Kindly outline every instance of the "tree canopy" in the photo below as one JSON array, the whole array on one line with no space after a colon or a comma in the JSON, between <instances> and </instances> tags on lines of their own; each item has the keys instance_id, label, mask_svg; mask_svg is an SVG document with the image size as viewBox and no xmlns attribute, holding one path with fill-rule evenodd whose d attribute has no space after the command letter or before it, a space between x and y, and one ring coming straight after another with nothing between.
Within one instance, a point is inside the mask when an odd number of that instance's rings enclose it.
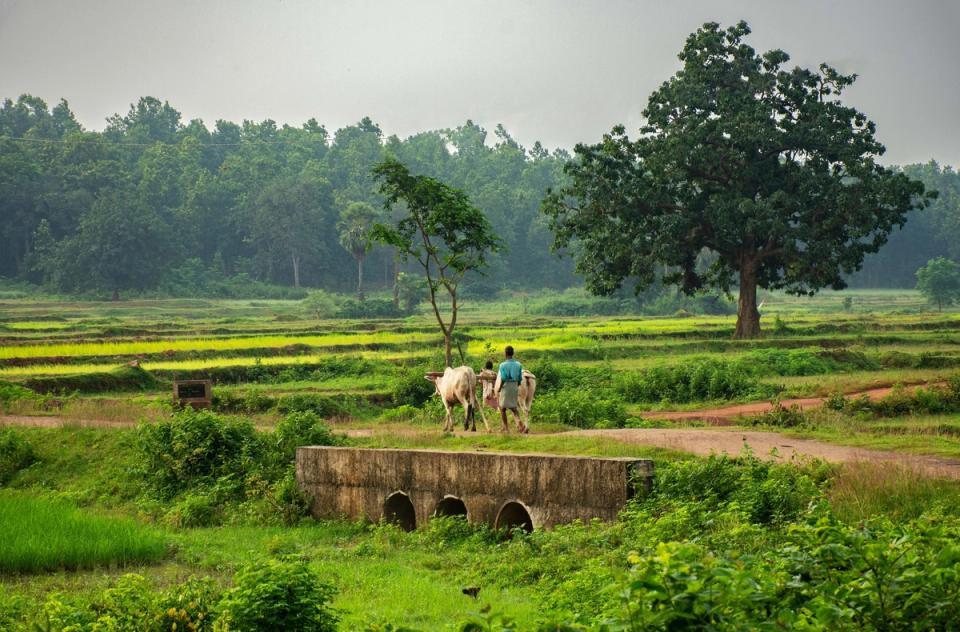
<instances>
[{"instance_id":1,"label":"tree canopy","mask_svg":"<svg viewBox=\"0 0 960 632\"><path fill-rule=\"evenodd\" d=\"M623 126L617 126L596 145L577 145L576 159L565 166L570 183L547 196L543 207L556 234L555 247L577 246L577 268L593 291L608 294L629 279L640 290L657 281L657 275L691 293L710 287L726 290L739 286L738 337L754 337L761 330L756 302L757 286L810 294L823 287L842 288L868 252L876 252L911 210L928 203L923 184L876 162L885 149L875 138L875 124L838 98L856 80L823 63L817 70L786 67L790 56L778 49L759 54L743 40L751 31L744 21L725 30L710 22L689 36L679 57L684 66L651 95L643 114L647 122L636 141L629 138Z\"/></svg>"},{"instance_id":2,"label":"tree canopy","mask_svg":"<svg viewBox=\"0 0 960 632\"><path fill-rule=\"evenodd\" d=\"M960 301L960 266L955 262L943 257L939 257L932 260L916 271L917 284L916 288L932 303L936 305L941 312L944 305L950 305Z\"/></svg>"},{"instance_id":3,"label":"tree canopy","mask_svg":"<svg viewBox=\"0 0 960 632\"><path fill-rule=\"evenodd\" d=\"M342 249L337 224L350 204L383 205L370 170L390 154L414 170L464 190L502 234L510 249L490 256L487 275L468 278L478 292L507 286L567 287L576 283L572 266L549 253L550 235L539 212L539 202L548 187L558 183L567 152L524 148L501 127L491 134L469 121L456 128L428 131L406 138L385 135L369 117L332 132L313 119L300 126L279 125L273 121L186 121L171 103L150 96L138 100L126 112L110 117L103 131L85 131L64 101L52 107L36 97L26 95L0 104L0 276L48 284L58 291L110 295L114 291L195 290L186 277L243 279L283 286L316 287L334 291L353 291L358 263L354 252ZM394 270L394 252L382 247L364 255L365 287L389 289L401 270ZM71 257L95 240L99 256ZM111 256L133 251L135 259L119 257L110 265ZM61 270L60 261L70 261L70 271ZM130 245L117 250L119 239Z\"/></svg>"},{"instance_id":4,"label":"tree canopy","mask_svg":"<svg viewBox=\"0 0 960 632\"><path fill-rule=\"evenodd\" d=\"M412 174L408 168L394 158L388 158L374 168L374 173L379 183L379 190L385 197L385 208L389 210L400 204L403 210L394 224L376 223L372 235L376 241L394 247L402 259L413 259L421 268L425 277L434 314L444 336L446 365L452 367L452 340L458 317L458 289L466 274L485 269L489 255L501 251L502 243L483 212L473 205L465 193L428 176ZM440 310L441 291L450 299L450 317L444 318Z\"/></svg>"}]
</instances>

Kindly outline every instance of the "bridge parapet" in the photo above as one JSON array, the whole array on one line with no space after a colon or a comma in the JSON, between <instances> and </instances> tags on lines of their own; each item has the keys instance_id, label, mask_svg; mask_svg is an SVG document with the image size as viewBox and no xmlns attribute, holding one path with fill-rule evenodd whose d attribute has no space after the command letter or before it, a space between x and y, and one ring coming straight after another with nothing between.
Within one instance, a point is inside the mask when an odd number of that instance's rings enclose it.
<instances>
[{"instance_id":1,"label":"bridge parapet","mask_svg":"<svg viewBox=\"0 0 960 632\"><path fill-rule=\"evenodd\" d=\"M454 452L429 450L343 448L310 446L297 449L296 472L298 482L313 498L312 513L318 517L365 518L374 522L385 519L410 530L429 521L434 514L448 515L465 514L469 521L497 527L547 528L577 520L587 521L596 518L610 522L633 494L650 486L654 462L645 459L588 457L480 452Z\"/></svg>"}]
</instances>

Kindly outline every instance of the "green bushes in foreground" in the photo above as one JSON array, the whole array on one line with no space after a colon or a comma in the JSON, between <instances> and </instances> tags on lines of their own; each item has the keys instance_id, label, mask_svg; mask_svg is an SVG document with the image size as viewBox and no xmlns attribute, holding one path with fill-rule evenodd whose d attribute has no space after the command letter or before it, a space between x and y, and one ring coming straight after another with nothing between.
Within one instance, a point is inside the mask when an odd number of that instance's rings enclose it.
<instances>
[{"instance_id":1,"label":"green bushes in foreground","mask_svg":"<svg viewBox=\"0 0 960 632\"><path fill-rule=\"evenodd\" d=\"M186 409L178 412L171 418L140 426L137 431L137 464L135 473L146 485L148 499L165 517L168 522L177 527L194 527L215 525L225 521L256 517L259 522L292 524L307 513L309 502L292 481L295 447L303 445L335 445L339 440L317 414L311 411L292 412L283 417L272 432L258 432L248 420L225 417L211 411Z\"/></svg>"},{"instance_id":2,"label":"green bushes in foreground","mask_svg":"<svg viewBox=\"0 0 960 632\"><path fill-rule=\"evenodd\" d=\"M136 630L142 632L192 631L257 632L264 630L294 630L306 632L329 632L337 629L338 615L329 605L335 591L331 585L321 580L304 560L286 558L242 567L233 577L233 588L223 591L209 578L193 578L163 590L154 589L140 574L123 575L112 587L102 591L90 604L59 594L49 596L35 620L36 628L54 632L91 632Z\"/></svg>"},{"instance_id":3,"label":"green bushes in foreground","mask_svg":"<svg viewBox=\"0 0 960 632\"><path fill-rule=\"evenodd\" d=\"M11 427L0 427L0 488L7 484L17 472L33 464L37 459L36 453L31 443L17 430Z\"/></svg>"},{"instance_id":4,"label":"green bushes in foreground","mask_svg":"<svg viewBox=\"0 0 960 632\"><path fill-rule=\"evenodd\" d=\"M62 569L72 570L104 565L122 565L160 559L165 553L165 546L162 538L156 531L130 520L97 515L77 508L68 502L29 496L23 493L7 490L0 493L0 573L29 573Z\"/></svg>"}]
</instances>

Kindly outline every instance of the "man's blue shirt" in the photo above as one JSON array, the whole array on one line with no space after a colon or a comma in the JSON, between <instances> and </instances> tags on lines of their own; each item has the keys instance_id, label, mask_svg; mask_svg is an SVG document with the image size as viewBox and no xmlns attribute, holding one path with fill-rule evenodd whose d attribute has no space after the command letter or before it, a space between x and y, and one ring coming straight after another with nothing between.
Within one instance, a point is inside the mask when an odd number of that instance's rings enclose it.
<instances>
[{"instance_id":1,"label":"man's blue shirt","mask_svg":"<svg viewBox=\"0 0 960 632\"><path fill-rule=\"evenodd\" d=\"M522 364L512 358L502 362L499 366L499 374L502 382L509 382L520 383L522 379Z\"/></svg>"}]
</instances>

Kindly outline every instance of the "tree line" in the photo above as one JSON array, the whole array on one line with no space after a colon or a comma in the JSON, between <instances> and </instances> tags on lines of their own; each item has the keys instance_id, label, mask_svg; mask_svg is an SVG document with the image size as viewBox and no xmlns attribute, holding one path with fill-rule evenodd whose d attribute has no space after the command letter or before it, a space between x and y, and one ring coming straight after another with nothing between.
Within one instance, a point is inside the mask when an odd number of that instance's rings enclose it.
<instances>
[{"instance_id":1,"label":"tree line","mask_svg":"<svg viewBox=\"0 0 960 632\"><path fill-rule=\"evenodd\" d=\"M64 100L51 108L40 98L25 95L2 103L0 119L0 276L40 283L62 292L110 293L161 289L174 294L188 294L206 279L230 279L353 293L361 281L372 288L392 288L402 267L393 248L375 245L366 237L373 222L389 220L371 170L389 155L418 173L428 175L466 192L502 238L504 248L491 256L485 274L470 279L475 293L511 288L567 287L577 283L572 263L549 251L552 237L539 208L547 188L558 185L569 156L564 150L549 151L539 143L525 149L500 125L491 134L470 120L454 129L423 132L404 139L386 135L369 117L331 133L313 118L297 128L268 121L235 123L219 119L211 129L198 119L185 123L176 108L154 97L140 98L126 114L110 116L103 131L84 130Z\"/></svg>"},{"instance_id":2,"label":"tree line","mask_svg":"<svg viewBox=\"0 0 960 632\"><path fill-rule=\"evenodd\" d=\"M200 120L185 122L174 106L153 97L140 98L126 114L110 116L103 131L84 130L64 100L51 108L40 98L25 95L0 105L0 277L21 279L67 293L110 293L157 290L174 295L217 295L217 291L245 293L256 283L363 293L363 287L394 289L404 267L395 247L374 244L369 237L373 224L393 221L373 178L374 167L390 156L416 174L427 175L463 191L485 215L504 246L490 255L484 274L468 274L464 290L488 296L501 289L565 288L586 282L605 292L623 284L625 293L649 279L690 286L737 287L733 249L724 257L716 239L677 237L677 223L636 225L629 209L639 191L650 201L665 193L642 178L631 182L627 164L660 142L661 155L697 159L683 179L698 184L699 199L688 198L691 216L705 217L727 204L728 183L718 187L715 161L738 159L743 147L729 144L724 129L699 128L703 137L648 138L639 146L618 131L572 158L564 149L549 151L538 142L526 149L500 125L491 133L469 121L457 128L423 132L404 139L387 135L369 118L331 133L313 118L297 128L266 121L217 121L211 130ZM936 257L960 260L960 173L932 162L890 169L939 193L926 207L907 211L902 228L894 212L888 241L875 253L867 252L861 268L837 265L841 279L855 287L914 287L917 269ZM601 170L588 176L602 187L592 192L583 180L579 194L610 196L602 202L613 214L626 210L630 221L607 226L587 217L579 234L572 223L551 222L551 213L541 213L541 203L549 190L562 190L591 169L616 166L619 189L606 190ZM690 98L677 83L654 94L648 112L655 126L660 104ZM785 172L779 184L760 162L746 184L780 190L795 176ZM578 274L573 261L550 250L556 244L587 253ZM662 232L663 253L643 251L650 242L636 237ZM607 247L591 242L591 230L599 225L608 233ZM812 231L795 239L822 242L824 236ZM794 81L820 81L815 73ZM553 204L553 220L565 215ZM792 274L798 266L776 264ZM747 54L745 63L763 63ZM727 218L736 226L738 210Z\"/></svg>"}]
</instances>

